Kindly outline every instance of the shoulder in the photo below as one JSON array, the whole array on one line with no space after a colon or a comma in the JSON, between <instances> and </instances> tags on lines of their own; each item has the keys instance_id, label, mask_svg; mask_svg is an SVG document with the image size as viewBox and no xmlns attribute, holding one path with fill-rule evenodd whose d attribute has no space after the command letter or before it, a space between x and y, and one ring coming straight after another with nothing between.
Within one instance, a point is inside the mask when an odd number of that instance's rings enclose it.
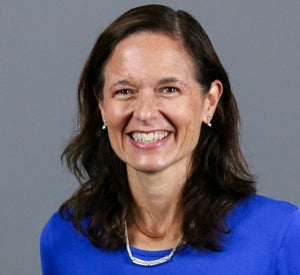
<instances>
[{"instance_id":1,"label":"shoulder","mask_svg":"<svg viewBox=\"0 0 300 275\"><path fill-rule=\"evenodd\" d=\"M46 224L41 234L40 243L40 255L42 274L93 274L97 273L94 269L97 265L102 271L102 266L105 265L102 260L98 265L99 259L99 254L106 256L108 255L102 252L92 245L88 238L76 230L73 224L71 217L67 214L62 216L59 212L55 212ZM85 230L88 218L81 220L81 224ZM87 259L89 260L82 260Z\"/></svg>"},{"instance_id":2,"label":"shoulder","mask_svg":"<svg viewBox=\"0 0 300 275\"><path fill-rule=\"evenodd\" d=\"M260 263L262 267L268 262L272 270L281 271L277 274L300 274L300 214L297 206L285 201L281 201L258 195L253 195L237 204L228 217L228 225L230 232L227 244L227 249L236 251L240 247L239 255L243 255L243 253L250 253L244 256L254 263ZM275 275L275 272L270 273Z\"/></svg>"},{"instance_id":3,"label":"shoulder","mask_svg":"<svg viewBox=\"0 0 300 275\"><path fill-rule=\"evenodd\" d=\"M43 229L41 237L50 237L54 234L59 232L63 229L65 229L70 226L71 222L66 219L63 218L58 211L52 215L46 223Z\"/></svg>"},{"instance_id":4,"label":"shoulder","mask_svg":"<svg viewBox=\"0 0 300 275\"><path fill-rule=\"evenodd\" d=\"M71 221L65 219L61 216L59 212L55 212L50 218L45 225L42 231L40 239L41 251L45 251L46 250L48 251L57 246L60 242L62 240L70 236L74 230L73 226Z\"/></svg>"},{"instance_id":5,"label":"shoulder","mask_svg":"<svg viewBox=\"0 0 300 275\"><path fill-rule=\"evenodd\" d=\"M41 234L41 244L46 243L44 244L53 245L58 246L62 243L67 243L68 241L72 241L75 239L85 238L75 229L71 217L71 215L66 212L63 214L57 211L50 218L45 225ZM84 228L86 225L86 221L87 220L83 219L81 224Z\"/></svg>"},{"instance_id":6,"label":"shoulder","mask_svg":"<svg viewBox=\"0 0 300 275\"><path fill-rule=\"evenodd\" d=\"M44 230L42 231L47 231L45 232L51 231L55 228L61 228L67 226L69 223L69 219L66 217L63 218L61 214L57 211L49 218L44 227Z\"/></svg>"},{"instance_id":7,"label":"shoulder","mask_svg":"<svg viewBox=\"0 0 300 275\"><path fill-rule=\"evenodd\" d=\"M57 211L52 216L48 221L44 227L41 234L40 239L40 255L42 270L42 274L57 274L56 252L61 250L60 248L64 242L63 241L63 236L66 235L66 237L70 235L71 229L70 223L63 219Z\"/></svg>"},{"instance_id":8,"label":"shoulder","mask_svg":"<svg viewBox=\"0 0 300 275\"><path fill-rule=\"evenodd\" d=\"M297 206L286 201L280 200L275 199L261 195L255 195L251 197L249 197L249 201L253 203L253 204L261 207L265 207L266 209L270 208L274 209L274 208L280 211L294 211L298 209L298 207Z\"/></svg>"},{"instance_id":9,"label":"shoulder","mask_svg":"<svg viewBox=\"0 0 300 275\"><path fill-rule=\"evenodd\" d=\"M44 227L44 230L42 231L45 231L53 229L53 227L57 226L61 226L65 225L66 220L62 218L62 217L58 211L56 212L49 218Z\"/></svg>"},{"instance_id":10,"label":"shoulder","mask_svg":"<svg viewBox=\"0 0 300 275\"><path fill-rule=\"evenodd\" d=\"M292 222L300 219L300 214L296 206L288 202L276 200L260 195L254 195L242 201L233 209L228 218L228 224L231 230L241 230L246 233L264 236L268 236L271 238L275 238L279 241L282 239L285 233Z\"/></svg>"},{"instance_id":11,"label":"shoulder","mask_svg":"<svg viewBox=\"0 0 300 275\"><path fill-rule=\"evenodd\" d=\"M277 200L269 198L264 196L258 195L256 195L253 200L253 207L261 212L261 215L265 215L263 216L269 215L270 219L274 218L281 219L281 222L288 224L290 223L291 219L295 218L294 217L299 215L299 211L297 206L286 201Z\"/></svg>"},{"instance_id":12,"label":"shoulder","mask_svg":"<svg viewBox=\"0 0 300 275\"><path fill-rule=\"evenodd\" d=\"M259 219L253 219L256 223L256 227L252 227L255 233L264 233L264 240L267 238L272 241L272 250L276 253L275 258L276 256L274 267L276 274L300 274L300 212L296 206L288 202L275 200L261 196L257 196L248 202L249 206ZM257 234L258 239L263 239L258 236L260 234Z\"/></svg>"},{"instance_id":13,"label":"shoulder","mask_svg":"<svg viewBox=\"0 0 300 275\"><path fill-rule=\"evenodd\" d=\"M86 248L91 246L87 238L80 234L75 228L71 219L66 215L62 217L59 212L55 212L45 225L42 231L40 239L40 255L43 274L64 274L59 272L56 270L61 270L61 266L66 266L69 262L75 263L73 255L77 255L82 254L78 252L81 249L80 245Z\"/></svg>"},{"instance_id":14,"label":"shoulder","mask_svg":"<svg viewBox=\"0 0 300 275\"><path fill-rule=\"evenodd\" d=\"M240 211L247 215L248 214L254 217L259 218L269 219L278 218L282 218L285 220L289 220L294 214L298 212L298 207L288 202L284 201L277 200L260 195L254 195L240 202L237 206L237 212Z\"/></svg>"}]
</instances>

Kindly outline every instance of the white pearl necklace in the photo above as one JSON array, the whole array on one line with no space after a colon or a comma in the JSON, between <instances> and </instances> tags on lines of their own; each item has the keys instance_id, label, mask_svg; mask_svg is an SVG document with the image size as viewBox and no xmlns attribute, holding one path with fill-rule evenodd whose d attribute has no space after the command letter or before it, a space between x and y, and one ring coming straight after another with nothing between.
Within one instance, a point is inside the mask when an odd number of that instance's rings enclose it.
<instances>
[{"instance_id":1,"label":"white pearl necklace","mask_svg":"<svg viewBox=\"0 0 300 275\"><path fill-rule=\"evenodd\" d=\"M125 222L125 234L126 246L129 257L132 262L133 263L138 265L147 266L153 266L165 263L169 261L171 259L182 240L182 236L180 237L175 246L168 255L158 259L152 260L146 261L148 260L142 260L133 256L131 251L128 237L128 233L126 221Z\"/></svg>"}]
</instances>

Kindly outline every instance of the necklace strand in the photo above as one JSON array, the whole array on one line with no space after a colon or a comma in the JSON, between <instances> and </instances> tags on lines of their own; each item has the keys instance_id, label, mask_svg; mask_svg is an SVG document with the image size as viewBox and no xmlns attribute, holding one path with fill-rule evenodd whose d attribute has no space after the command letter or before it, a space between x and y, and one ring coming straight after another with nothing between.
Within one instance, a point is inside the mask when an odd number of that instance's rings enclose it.
<instances>
[{"instance_id":1,"label":"necklace strand","mask_svg":"<svg viewBox=\"0 0 300 275\"><path fill-rule=\"evenodd\" d=\"M174 247L169 254L161 258L153 260L148 260L150 261L140 259L133 256L131 251L129 242L128 235L127 224L125 220L125 234L126 246L129 257L132 262L133 263L138 265L147 266L153 266L165 263L169 261L175 253L175 252L182 240L182 235L179 239Z\"/></svg>"}]
</instances>

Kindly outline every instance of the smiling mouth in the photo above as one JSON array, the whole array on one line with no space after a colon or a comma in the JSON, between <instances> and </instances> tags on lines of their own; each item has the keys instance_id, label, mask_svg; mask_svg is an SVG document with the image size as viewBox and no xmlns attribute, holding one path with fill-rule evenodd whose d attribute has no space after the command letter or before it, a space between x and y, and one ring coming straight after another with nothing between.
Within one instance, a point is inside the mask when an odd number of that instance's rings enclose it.
<instances>
[{"instance_id":1,"label":"smiling mouth","mask_svg":"<svg viewBox=\"0 0 300 275\"><path fill-rule=\"evenodd\" d=\"M170 133L171 132L165 131L154 131L156 132L147 133L133 132L131 135L132 139L133 139L138 142L147 143L153 143L163 139L167 137Z\"/></svg>"}]
</instances>

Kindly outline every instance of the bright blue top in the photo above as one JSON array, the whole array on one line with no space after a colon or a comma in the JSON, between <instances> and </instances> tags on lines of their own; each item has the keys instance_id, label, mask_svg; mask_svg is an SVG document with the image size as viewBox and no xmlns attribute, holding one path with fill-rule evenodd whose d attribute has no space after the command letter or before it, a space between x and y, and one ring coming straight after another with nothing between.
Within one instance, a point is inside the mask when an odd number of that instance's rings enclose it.
<instances>
[{"instance_id":1,"label":"bright blue top","mask_svg":"<svg viewBox=\"0 0 300 275\"><path fill-rule=\"evenodd\" d=\"M152 267L145 267L130 263L125 244L116 251L111 252L96 248L83 236L74 229L71 221L64 221L58 213L54 214L45 226L41 236L41 259L43 274L48 275L62 274L64 275L89 274L186 274L225 275L265 275L277 274L300 275L300 214L296 207L288 203L274 200L260 196L256 196L251 199L247 199L238 204L228 216L227 221L231 232L225 236L224 249L220 252L201 252L189 246L173 256L169 262ZM168 254L171 250L157 251L147 251L131 247L133 255L141 259L150 260L163 257Z\"/></svg>"}]
</instances>

